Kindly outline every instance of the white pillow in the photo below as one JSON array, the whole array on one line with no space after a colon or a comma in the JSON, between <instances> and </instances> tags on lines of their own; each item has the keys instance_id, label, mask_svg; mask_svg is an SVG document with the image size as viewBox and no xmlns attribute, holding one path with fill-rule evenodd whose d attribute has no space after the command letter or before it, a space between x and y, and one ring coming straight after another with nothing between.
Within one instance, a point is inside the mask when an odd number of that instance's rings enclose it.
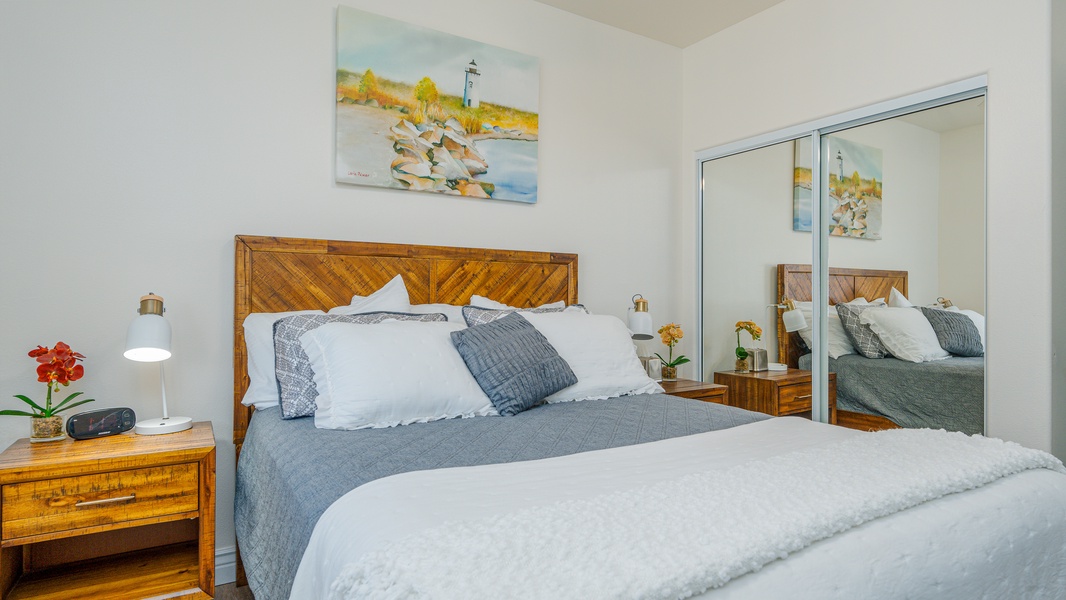
<instances>
[{"instance_id":1,"label":"white pillow","mask_svg":"<svg viewBox=\"0 0 1066 600\"><path fill-rule=\"evenodd\" d=\"M936 333L921 311L915 308L885 307L863 311L860 316L860 323L870 326L892 356L898 359L918 363L948 358L951 355L940 347Z\"/></svg>"},{"instance_id":2,"label":"white pillow","mask_svg":"<svg viewBox=\"0 0 1066 600\"><path fill-rule=\"evenodd\" d=\"M985 317L976 311L970 310L960 310L956 308L957 311L969 317L973 321L979 332L981 340L982 347L986 347L985 342ZM949 307L949 309L956 307Z\"/></svg>"},{"instance_id":3,"label":"white pillow","mask_svg":"<svg viewBox=\"0 0 1066 600\"><path fill-rule=\"evenodd\" d=\"M413 314L431 314L440 313L446 315L448 322L451 322L466 326L466 323L462 313L462 306L450 305L451 304L432 303L434 304L424 304L410 305L408 310L404 311Z\"/></svg>"},{"instance_id":4,"label":"white pillow","mask_svg":"<svg viewBox=\"0 0 1066 600\"><path fill-rule=\"evenodd\" d=\"M471 295L470 305L481 308L485 308L501 310L527 308L525 307L515 307L501 303L479 295ZM565 301L558 301L541 305L533 308L562 308L566 306Z\"/></svg>"},{"instance_id":5,"label":"white pillow","mask_svg":"<svg viewBox=\"0 0 1066 600\"><path fill-rule=\"evenodd\" d=\"M273 326L276 321L287 316L302 314L326 314L320 310L307 310L273 313L252 313L247 316L243 324L247 355L247 369L249 377L249 385L242 400L242 405L249 406L254 405L257 410L280 405L280 397L275 372L275 353L273 335Z\"/></svg>"},{"instance_id":6,"label":"white pillow","mask_svg":"<svg viewBox=\"0 0 1066 600\"><path fill-rule=\"evenodd\" d=\"M647 375L636 354L635 348L626 325L616 317L608 315L590 315L576 310L556 313L539 313L525 312L521 315L536 327L569 365L578 379L578 383L546 397L548 403L608 398L634 394L662 393L663 389Z\"/></svg>"},{"instance_id":7,"label":"white pillow","mask_svg":"<svg viewBox=\"0 0 1066 600\"><path fill-rule=\"evenodd\" d=\"M410 307L409 296L401 275L396 275L393 279L369 296L354 295L350 305L344 306L339 306L329 310L329 314L356 314L374 312L407 312Z\"/></svg>"},{"instance_id":8,"label":"white pillow","mask_svg":"<svg viewBox=\"0 0 1066 600\"><path fill-rule=\"evenodd\" d=\"M299 340L310 361L318 394L316 400L315 427L330 429L351 429L378 428L457 417L485 416L498 414L452 344L450 333L462 329L458 324L443 322L386 321L376 324L328 323L302 335Z\"/></svg>"},{"instance_id":9,"label":"white pillow","mask_svg":"<svg viewBox=\"0 0 1066 600\"><path fill-rule=\"evenodd\" d=\"M894 287L891 290L888 302L888 307L896 307L907 308L915 306L905 296Z\"/></svg>"},{"instance_id":10,"label":"white pillow","mask_svg":"<svg viewBox=\"0 0 1066 600\"><path fill-rule=\"evenodd\" d=\"M857 353L845 331L834 306L830 306L827 311L828 317L828 353L831 358L838 358L844 355ZM801 338L809 348L813 348L813 318L811 302L795 302L796 306L804 315L808 326L798 331ZM869 303L863 298L857 298L847 303L859 305Z\"/></svg>"}]
</instances>

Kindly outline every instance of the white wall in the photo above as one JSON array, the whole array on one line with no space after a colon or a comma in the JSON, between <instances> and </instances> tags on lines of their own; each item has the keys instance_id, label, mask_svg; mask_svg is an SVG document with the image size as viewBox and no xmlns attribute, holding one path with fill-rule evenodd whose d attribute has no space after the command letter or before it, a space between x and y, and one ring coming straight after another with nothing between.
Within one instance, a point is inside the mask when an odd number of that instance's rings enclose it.
<instances>
[{"instance_id":1,"label":"white wall","mask_svg":"<svg viewBox=\"0 0 1066 600\"><path fill-rule=\"evenodd\" d=\"M987 302L989 351L987 357L988 433L1042 449L1052 449L1053 409L1066 402L1066 391L1052 389L1052 327L1033 327L1031 323L1053 323L1052 301L1050 4L1049 0L1029 0L1008 3L991 0L967 0L874 2L869 0L787 0L683 51L684 170L682 184L694 189L694 152L985 73L988 78L988 229ZM694 273L694 192L682 204L683 242L679 251L681 273ZM679 277L686 298L695 298L694 277ZM1055 337L1064 335L1062 318L1054 322ZM1017 311L1018 294L1025 293L1025 311ZM691 301L686 314L696 314Z\"/></svg>"},{"instance_id":2,"label":"white wall","mask_svg":"<svg viewBox=\"0 0 1066 600\"><path fill-rule=\"evenodd\" d=\"M765 306L776 300L777 263L811 263L811 233L793 231L792 202L794 153L792 141L708 162L704 171L704 218L705 328L705 380L716 370L732 369L736 344L735 321L753 320L765 329L761 347L766 347L771 361L776 357L776 318ZM889 120L834 134L842 138L883 150L883 223L881 240L829 237L831 267L896 269L909 271L909 295L918 303L933 303L938 293L938 262L930 259L938 252L937 210L940 170L940 136L935 132L898 120ZM741 333L741 343L750 346L746 333Z\"/></svg>"},{"instance_id":3,"label":"white wall","mask_svg":"<svg viewBox=\"0 0 1066 600\"><path fill-rule=\"evenodd\" d=\"M218 547L233 546L232 360L233 235L249 234L574 252L580 255L581 298L593 311L623 316L631 295L638 291L653 299L658 319L678 319L677 281L671 268L678 219L680 112L674 109L680 88L680 50L526 0L478 0L387 2L348 0L346 4L539 57L541 62L539 201L535 206L339 185L333 182L334 37L336 0L307 0L206 2L17 0L0 3L0 296L0 392L5 407L15 407L14 393L42 395L27 350L62 339L86 355L86 376L72 387L97 398L97 407L131 405L142 417L159 413L156 368L122 359L124 336L140 295L152 291L164 296L174 333L174 357L166 363L171 412L213 422L218 448ZM29 433L25 418L0 418L0 448Z\"/></svg>"},{"instance_id":4,"label":"white wall","mask_svg":"<svg viewBox=\"0 0 1066 600\"><path fill-rule=\"evenodd\" d=\"M941 166L938 222L939 294L951 300L956 306L984 313L985 295L985 237L984 124L947 131L940 135L940 162Z\"/></svg>"},{"instance_id":5,"label":"white wall","mask_svg":"<svg viewBox=\"0 0 1066 600\"><path fill-rule=\"evenodd\" d=\"M1047 225L1053 233L1051 254L1052 266L1052 306L1059 308L1066 305L1066 3L1053 1L1050 20L1052 45L1051 58L1052 100L1051 121L1053 136L1053 146L1051 163L1053 192L1050 212ZM1066 312L1060 309L1052 311L1052 388L1055 400L1051 417L1054 452L1060 458L1066 457Z\"/></svg>"}]
</instances>

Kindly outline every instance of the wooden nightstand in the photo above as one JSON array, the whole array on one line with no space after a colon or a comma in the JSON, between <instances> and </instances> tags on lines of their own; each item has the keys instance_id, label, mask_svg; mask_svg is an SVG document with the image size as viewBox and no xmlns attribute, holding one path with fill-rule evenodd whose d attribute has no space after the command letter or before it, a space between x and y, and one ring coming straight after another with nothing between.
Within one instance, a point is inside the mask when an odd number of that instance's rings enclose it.
<instances>
[{"instance_id":1,"label":"wooden nightstand","mask_svg":"<svg viewBox=\"0 0 1066 600\"><path fill-rule=\"evenodd\" d=\"M786 371L768 371L741 373L731 371L715 372L714 382L728 386L728 405L777 416L792 415L810 417L812 409L812 393L811 372L797 369L790 369ZM829 389L830 423L836 423L836 390L835 373L829 373Z\"/></svg>"},{"instance_id":2,"label":"wooden nightstand","mask_svg":"<svg viewBox=\"0 0 1066 600\"><path fill-rule=\"evenodd\" d=\"M727 398L728 390L727 386L717 384L684 379L679 379L672 381L662 381L661 384L666 394L704 401L722 404L727 404Z\"/></svg>"},{"instance_id":3,"label":"wooden nightstand","mask_svg":"<svg viewBox=\"0 0 1066 600\"><path fill-rule=\"evenodd\" d=\"M162 596L169 598L211 598L214 593L215 484L215 444L210 422L201 422L185 432L142 437L131 432L101 439L30 444L27 439L18 440L0 456L0 598L12 600L26 598L68 599L85 598L129 599Z\"/></svg>"}]
</instances>

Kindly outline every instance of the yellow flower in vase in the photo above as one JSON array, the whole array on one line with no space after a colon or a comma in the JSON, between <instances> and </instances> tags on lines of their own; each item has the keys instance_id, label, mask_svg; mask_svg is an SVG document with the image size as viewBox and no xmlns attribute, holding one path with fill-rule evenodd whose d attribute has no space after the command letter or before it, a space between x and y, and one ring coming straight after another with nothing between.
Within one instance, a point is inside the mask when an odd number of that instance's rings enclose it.
<instances>
[{"instance_id":1,"label":"yellow flower in vase","mask_svg":"<svg viewBox=\"0 0 1066 600\"><path fill-rule=\"evenodd\" d=\"M664 367L671 367L675 368L680 365L691 361L683 355L680 355L676 358L673 357L673 350L675 345L684 337L684 333L678 324L673 323L669 323L659 328L658 333L660 334L662 343L669 348L669 360L656 353L656 355L662 362Z\"/></svg>"},{"instance_id":2,"label":"yellow flower in vase","mask_svg":"<svg viewBox=\"0 0 1066 600\"><path fill-rule=\"evenodd\" d=\"M739 333L746 330L750 335L753 341L761 340L762 330L754 321L737 321L735 332L737 336L737 342L736 355L739 360L745 359L749 356L747 352L741 345Z\"/></svg>"}]
</instances>

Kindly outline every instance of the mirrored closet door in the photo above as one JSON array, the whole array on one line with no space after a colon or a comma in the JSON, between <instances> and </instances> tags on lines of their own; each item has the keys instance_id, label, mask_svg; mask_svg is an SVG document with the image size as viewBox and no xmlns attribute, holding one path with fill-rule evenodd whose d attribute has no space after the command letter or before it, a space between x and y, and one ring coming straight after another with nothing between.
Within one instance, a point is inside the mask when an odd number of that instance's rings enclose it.
<instances>
[{"instance_id":1,"label":"mirrored closet door","mask_svg":"<svg viewBox=\"0 0 1066 600\"><path fill-rule=\"evenodd\" d=\"M929 427L976 433L984 431L984 305L985 291L984 96L976 92L969 97L922 110L868 119L856 126L825 127L810 135L701 162L701 282L702 366L704 379L739 386L735 405L778 414L812 414L814 418L856 428ZM787 364L787 371L762 371L766 362ZM754 359L737 366L738 346ZM820 290L822 265L826 266L825 288ZM753 343L749 329L763 334ZM750 368L748 374L736 373L738 366Z\"/></svg>"}]
</instances>

